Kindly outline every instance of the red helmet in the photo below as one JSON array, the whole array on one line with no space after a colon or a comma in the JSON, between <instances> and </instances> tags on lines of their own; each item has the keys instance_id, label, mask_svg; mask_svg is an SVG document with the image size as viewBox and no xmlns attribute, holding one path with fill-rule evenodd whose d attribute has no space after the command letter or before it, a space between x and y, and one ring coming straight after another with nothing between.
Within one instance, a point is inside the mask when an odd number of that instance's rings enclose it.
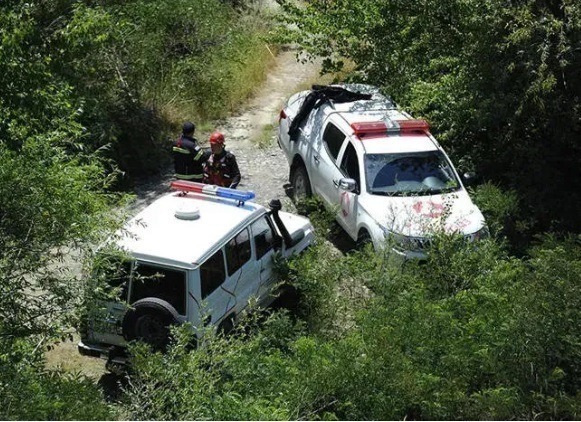
<instances>
[{"instance_id":1,"label":"red helmet","mask_svg":"<svg viewBox=\"0 0 581 422\"><path fill-rule=\"evenodd\" d=\"M223 145L225 142L224 136L222 133L218 132L214 132L210 137L210 139L209 141L211 145L215 145L213 144L219 145Z\"/></svg>"}]
</instances>

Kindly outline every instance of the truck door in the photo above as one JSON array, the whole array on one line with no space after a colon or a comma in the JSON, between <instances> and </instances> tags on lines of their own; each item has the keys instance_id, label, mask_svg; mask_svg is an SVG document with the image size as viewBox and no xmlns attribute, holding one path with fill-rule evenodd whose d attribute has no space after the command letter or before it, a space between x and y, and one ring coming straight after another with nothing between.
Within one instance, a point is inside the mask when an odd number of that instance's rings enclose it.
<instances>
[{"instance_id":1,"label":"truck door","mask_svg":"<svg viewBox=\"0 0 581 422\"><path fill-rule=\"evenodd\" d=\"M355 148L352 143L348 141L346 146L340 157L340 169L342 176L353 179L357 184L357 189L353 192L347 191L338 187L338 196L339 208L337 217L338 221L349 234L355 239L357 235L357 220L359 193L362 191L361 182L359 157Z\"/></svg>"},{"instance_id":2,"label":"truck door","mask_svg":"<svg viewBox=\"0 0 581 422\"><path fill-rule=\"evenodd\" d=\"M328 122L319 141L316 145L316 149L313 152L312 169L313 185L317 194L321 196L325 204L329 207L334 207L338 204L337 195L337 188L334 183L341 175L340 171L337 165L337 158L346 137L346 135L332 123Z\"/></svg>"}]
</instances>

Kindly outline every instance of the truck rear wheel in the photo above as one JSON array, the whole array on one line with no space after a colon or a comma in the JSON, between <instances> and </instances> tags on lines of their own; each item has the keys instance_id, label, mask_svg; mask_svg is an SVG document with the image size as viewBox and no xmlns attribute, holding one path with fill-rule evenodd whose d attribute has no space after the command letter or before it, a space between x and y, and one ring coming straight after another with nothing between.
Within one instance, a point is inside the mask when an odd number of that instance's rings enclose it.
<instances>
[{"instance_id":1,"label":"truck rear wheel","mask_svg":"<svg viewBox=\"0 0 581 422\"><path fill-rule=\"evenodd\" d=\"M165 301L157 298L146 298L135 302L125 316L122 324L123 334L127 341L136 340L142 341L152 346L153 350L162 350L166 348L169 343L170 335L169 327L178 322L178 314L174 307Z\"/></svg>"},{"instance_id":2,"label":"truck rear wheel","mask_svg":"<svg viewBox=\"0 0 581 422\"><path fill-rule=\"evenodd\" d=\"M312 197L312 193L311 189L310 180L306 168L303 166L299 166L292 171L291 178L291 184L293 189L292 196L293 201L298 208L304 209L305 202Z\"/></svg>"}]
</instances>

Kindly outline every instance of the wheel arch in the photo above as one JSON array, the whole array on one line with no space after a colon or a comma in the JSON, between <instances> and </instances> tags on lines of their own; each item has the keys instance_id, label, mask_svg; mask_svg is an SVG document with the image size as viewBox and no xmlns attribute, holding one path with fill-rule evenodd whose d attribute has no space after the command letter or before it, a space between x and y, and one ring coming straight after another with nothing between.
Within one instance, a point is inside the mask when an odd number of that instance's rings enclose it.
<instances>
[{"instance_id":1,"label":"wheel arch","mask_svg":"<svg viewBox=\"0 0 581 422\"><path fill-rule=\"evenodd\" d=\"M300 155L301 154L295 154L292 160L290 167L289 176L289 180L291 179L292 175L293 172L299 167L306 167L305 163L303 159ZM307 173L308 175L308 171L307 169Z\"/></svg>"},{"instance_id":2,"label":"wheel arch","mask_svg":"<svg viewBox=\"0 0 581 422\"><path fill-rule=\"evenodd\" d=\"M313 180L311 176L310 172L304 160L301 155L297 153L294 156L290 167L289 174L289 181L292 181L292 176L294 171L298 168L303 167L308 177L309 182L309 186L312 194L315 192L313 184Z\"/></svg>"}]
</instances>

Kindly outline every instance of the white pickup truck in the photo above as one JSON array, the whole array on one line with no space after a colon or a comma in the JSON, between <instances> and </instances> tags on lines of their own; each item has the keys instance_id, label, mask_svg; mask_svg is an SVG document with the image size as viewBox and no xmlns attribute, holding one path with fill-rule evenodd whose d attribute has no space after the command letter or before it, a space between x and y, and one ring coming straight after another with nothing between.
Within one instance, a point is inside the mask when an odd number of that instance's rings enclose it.
<instances>
[{"instance_id":1,"label":"white pickup truck","mask_svg":"<svg viewBox=\"0 0 581 422\"><path fill-rule=\"evenodd\" d=\"M488 235L488 230L483 215L471 200L458 174L447 155L429 131L429 126L425 120L415 120L371 85L353 85L314 86L312 90L302 91L291 96L280 113L278 132L278 142L290 164L290 180L295 201L299 201L312 195L319 197L327 208L336 213L336 220L353 240L359 242L371 241L376 250L384 249L387 239L392 250L405 258L426 258L425 249L434 233L441 231L459 233L472 240Z\"/></svg>"}]
</instances>

